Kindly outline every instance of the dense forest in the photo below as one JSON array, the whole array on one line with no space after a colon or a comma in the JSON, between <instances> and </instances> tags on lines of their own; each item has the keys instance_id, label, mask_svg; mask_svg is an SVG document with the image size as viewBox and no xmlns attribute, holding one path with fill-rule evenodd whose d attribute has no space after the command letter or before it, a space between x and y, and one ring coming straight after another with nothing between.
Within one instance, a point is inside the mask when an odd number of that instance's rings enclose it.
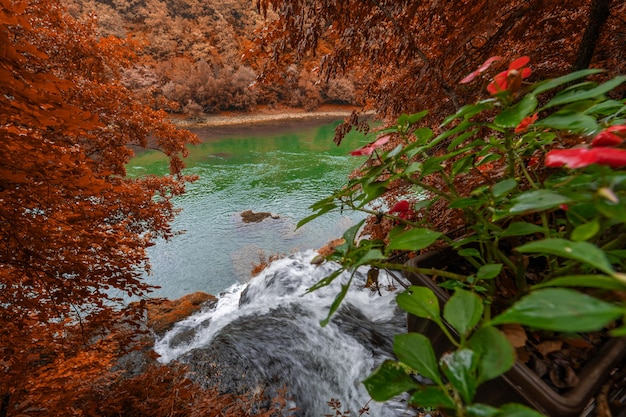
<instances>
[{"instance_id":1,"label":"dense forest","mask_svg":"<svg viewBox=\"0 0 626 417\"><path fill-rule=\"evenodd\" d=\"M257 106L314 108L323 103L346 103L377 111L382 119L429 108L435 120L477 98L478 88L458 82L492 55L503 56L500 65L522 55L532 55L533 77L557 76L578 68L597 67L606 69L605 78L626 72L626 2L615 0L570 0L559 2L528 0L456 2L401 0L360 1L296 0L219 1L181 0L0 0L0 358L0 416L114 416L273 415L275 403L266 400L262 407L249 405L259 399L243 393L222 393L216 388L204 389L188 379L184 370L153 364L136 374L124 369L118 362L132 352L150 357L149 338L142 337L146 303L139 303L120 312L111 298L111 288L139 296L150 293L140 274L149 267L146 250L157 237L172 237L171 222L177 212L172 201L194 177L183 175L185 145L198 141L193 134L175 129L167 117L174 112L191 116L227 110L254 110ZM137 148L159 149L170 158L171 176L134 179L126 176L125 166ZM356 114L347 125L360 124Z\"/></svg>"},{"instance_id":2,"label":"dense forest","mask_svg":"<svg viewBox=\"0 0 626 417\"><path fill-rule=\"evenodd\" d=\"M247 111L259 106L274 108L278 106L311 110L324 103L353 104L358 102L354 78L349 75L329 80L321 79L313 61L307 60L292 63L281 75L281 83L258 83L257 79L262 72L263 52L257 45L256 40L263 32L266 20L258 13L252 1L188 1L168 0L124 1L66 0L65 4L72 16L82 20L95 19L99 34L103 36L130 37L144 46L137 62L122 72L122 81L129 88L156 106L162 105L169 112L180 112L192 116L229 110ZM159 102L159 98L170 100L168 105Z\"/></svg>"}]
</instances>

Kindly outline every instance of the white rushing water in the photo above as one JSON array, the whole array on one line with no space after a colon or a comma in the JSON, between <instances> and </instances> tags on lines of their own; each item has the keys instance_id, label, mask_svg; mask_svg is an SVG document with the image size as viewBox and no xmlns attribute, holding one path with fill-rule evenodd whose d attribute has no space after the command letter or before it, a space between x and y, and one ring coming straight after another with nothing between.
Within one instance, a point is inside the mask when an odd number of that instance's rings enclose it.
<instances>
[{"instance_id":1,"label":"white rushing water","mask_svg":"<svg viewBox=\"0 0 626 417\"><path fill-rule=\"evenodd\" d=\"M393 334L405 332L405 315L396 307L395 298L399 285L381 273L379 290L364 288L366 271L359 271L355 276L350 290L328 325L322 328L320 321L326 318L331 304L340 290L340 285L349 279L349 273L338 277L333 284L310 293L306 290L338 267L329 262L318 266L310 264L315 252L305 251L274 262L247 284L234 286L221 295L218 303L180 322L157 342L155 348L164 363L176 359L189 364L196 379L207 385L219 384L225 389L232 391L262 390L271 393L286 387L299 416L321 416L332 412L326 403L332 398L340 400L344 408L356 417L360 408L367 405L372 416L412 416L402 401L383 403L373 402L361 382L384 360L392 357Z\"/></svg>"}]
</instances>

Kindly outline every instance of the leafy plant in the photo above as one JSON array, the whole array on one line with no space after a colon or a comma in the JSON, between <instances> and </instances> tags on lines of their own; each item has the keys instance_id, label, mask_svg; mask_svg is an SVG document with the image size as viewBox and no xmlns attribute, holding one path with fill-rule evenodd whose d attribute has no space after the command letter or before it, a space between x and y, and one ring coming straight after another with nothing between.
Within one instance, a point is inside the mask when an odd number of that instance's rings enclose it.
<instances>
[{"instance_id":1,"label":"leafy plant","mask_svg":"<svg viewBox=\"0 0 626 417\"><path fill-rule=\"evenodd\" d=\"M401 116L373 142L353 152L354 155L369 155L368 163L344 188L311 206L316 213L301 221L301 225L329 211L350 209L370 214L370 224L389 224L388 232L375 238L367 236L357 239L361 224L349 230L344 237L346 243L329 257L347 270L363 266L405 270L438 277L439 285L453 293L441 317L432 295L414 286L398 298L398 304L411 314L435 321L457 349L436 361L426 340L418 335L403 335L396 339L396 353L400 361L386 364L365 382L376 400L406 390L417 390L410 402L452 409L458 415L496 415L504 410L474 409L472 403L477 385L508 370L514 355L506 353L505 340L494 326L509 322L557 332L590 332L612 326L611 335L626 335L626 327L615 321L626 314L626 306L613 292L626 290L626 252L622 250L626 237L626 150L621 148L626 136L626 102L612 99L607 95L626 81L625 75L600 83L587 79L603 72L593 68L532 84L523 81L532 74L527 56L515 60L488 84L489 97L463 107L442 121L436 132L418 124L427 112ZM415 253L442 244L449 245L468 265L456 271L414 267L394 261L402 253ZM493 57L461 82L472 82L500 58ZM422 388L407 375L416 371L436 384ZM503 282L515 290L501 301ZM331 315L345 294L345 287L330 311ZM314 289L332 282L332 275L316 285ZM429 358L427 363L414 362L416 358Z\"/></svg>"}]
</instances>

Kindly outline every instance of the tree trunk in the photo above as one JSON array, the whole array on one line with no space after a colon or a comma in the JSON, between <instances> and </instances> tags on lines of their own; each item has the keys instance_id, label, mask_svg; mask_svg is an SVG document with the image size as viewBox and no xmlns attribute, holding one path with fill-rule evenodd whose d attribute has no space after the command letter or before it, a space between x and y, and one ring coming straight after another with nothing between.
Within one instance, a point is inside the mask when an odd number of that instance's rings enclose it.
<instances>
[{"instance_id":1,"label":"tree trunk","mask_svg":"<svg viewBox=\"0 0 626 417\"><path fill-rule=\"evenodd\" d=\"M579 70L588 68L592 60L596 45L601 33L601 29L610 14L610 4L611 0L592 0L589 19L578 50L576 61L574 65L574 70Z\"/></svg>"}]
</instances>

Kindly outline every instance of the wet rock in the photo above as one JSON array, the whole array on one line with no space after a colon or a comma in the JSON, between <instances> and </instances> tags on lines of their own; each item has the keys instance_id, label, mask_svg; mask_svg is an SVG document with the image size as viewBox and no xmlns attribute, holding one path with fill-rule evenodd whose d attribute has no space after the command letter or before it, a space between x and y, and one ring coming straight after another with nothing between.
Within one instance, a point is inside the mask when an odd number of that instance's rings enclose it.
<instances>
[{"instance_id":1,"label":"wet rock","mask_svg":"<svg viewBox=\"0 0 626 417\"><path fill-rule=\"evenodd\" d=\"M193 314L205 306L209 307L217 302L217 298L204 292L195 292L174 300L162 298L158 299L152 299L130 304L127 308L128 312L141 306L145 307L145 313L139 322L135 322L134 337L134 348L119 357L115 366L114 370L124 370L127 377L134 377L146 371L150 365L153 365L159 356L153 349L154 340L152 335L162 336L178 322ZM180 343L184 342L185 337L191 337L187 335L180 335Z\"/></svg>"},{"instance_id":2,"label":"wet rock","mask_svg":"<svg viewBox=\"0 0 626 417\"><path fill-rule=\"evenodd\" d=\"M266 218L269 217L273 219L277 219L280 217L275 214L267 212L260 212L256 213L251 210L246 210L241 213L242 221L245 223L260 222Z\"/></svg>"},{"instance_id":3,"label":"wet rock","mask_svg":"<svg viewBox=\"0 0 626 417\"><path fill-rule=\"evenodd\" d=\"M147 318L147 325L156 335L161 336L170 329L178 322L196 312L205 306L209 306L217 302L217 298L209 294L202 292L196 292L184 296L176 300L160 299L156 299L148 300L146 304Z\"/></svg>"}]
</instances>

